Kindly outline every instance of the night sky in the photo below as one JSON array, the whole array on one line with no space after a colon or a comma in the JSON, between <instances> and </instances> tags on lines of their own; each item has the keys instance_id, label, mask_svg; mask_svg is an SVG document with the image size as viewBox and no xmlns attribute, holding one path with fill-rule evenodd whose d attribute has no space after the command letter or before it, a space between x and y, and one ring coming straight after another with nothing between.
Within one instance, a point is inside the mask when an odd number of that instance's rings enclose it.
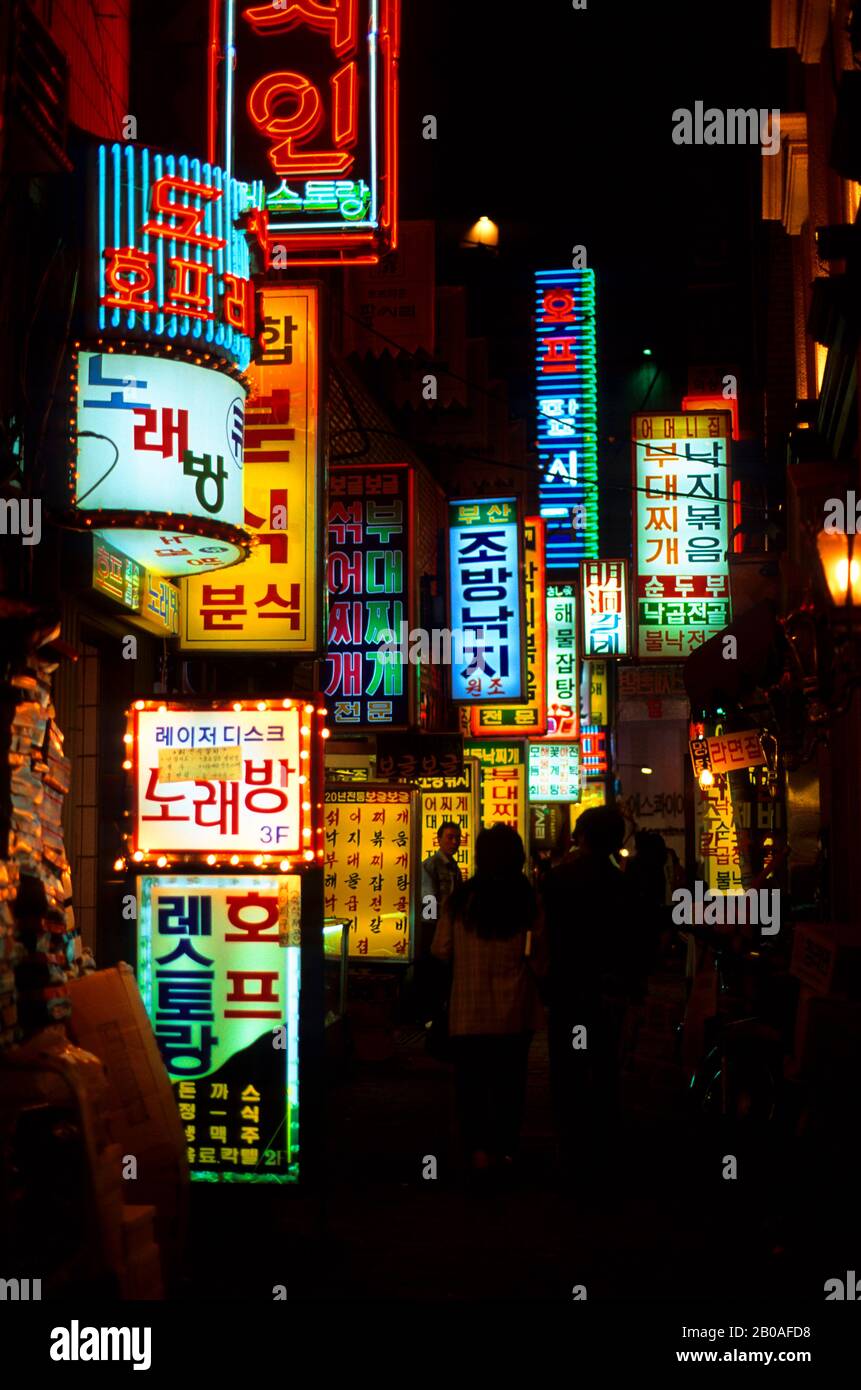
<instances>
[{"instance_id":1,"label":"night sky","mask_svg":"<svg viewBox=\"0 0 861 1390\"><path fill-rule=\"evenodd\" d=\"M512 413L530 419L532 275L536 268L570 266L572 245L584 245L598 285L599 428L608 488L627 474L626 422L632 410L676 405L687 386L688 364L708 362L740 370L746 402L758 393L757 315L762 313L759 150L745 147L680 147L672 142L673 110L703 101L706 106L800 109L783 82L787 55L769 51L768 0L727 0L719 6L669 0L647 5L593 0L580 12L566 0L536 0L526 7L478 0L404 0L401 63L401 217L436 220L439 281L459 284L471 268L457 245L466 227L484 213L500 225L500 252L481 292L471 286L472 331L490 339L492 370L508 382ZM206 0L160 0L138 7L135 46L145 57L133 101L143 142L204 153ZM422 120L429 113L438 117L438 140L422 139Z\"/></svg>"}]
</instances>

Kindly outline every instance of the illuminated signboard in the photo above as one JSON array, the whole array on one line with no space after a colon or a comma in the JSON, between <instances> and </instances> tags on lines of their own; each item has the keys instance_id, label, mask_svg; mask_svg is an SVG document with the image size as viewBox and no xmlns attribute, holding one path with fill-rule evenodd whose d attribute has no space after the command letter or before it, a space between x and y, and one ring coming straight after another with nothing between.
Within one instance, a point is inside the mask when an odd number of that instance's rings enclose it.
<instances>
[{"instance_id":1,"label":"illuminated signboard","mask_svg":"<svg viewBox=\"0 0 861 1390\"><path fill-rule=\"evenodd\" d=\"M609 723L608 667L606 663L597 661L591 661L588 666L589 678L589 723L606 727Z\"/></svg>"},{"instance_id":2,"label":"illuminated signboard","mask_svg":"<svg viewBox=\"0 0 861 1390\"><path fill-rule=\"evenodd\" d=\"M579 738L579 670L577 637L576 592L573 584L547 585L546 596L547 657L547 690L548 738L555 740Z\"/></svg>"},{"instance_id":3,"label":"illuminated signboard","mask_svg":"<svg viewBox=\"0 0 861 1390\"><path fill-rule=\"evenodd\" d=\"M720 774L767 764L758 730L747 730L742 732L726 733L719 736L691 740L690 745L695 775L705 767Z\"/></svg>"},{"instance_id":4,"label":"illuminated signboard","mask_svg":"<svg viewBox=\"0 0 861 1390\"><path fill-rule=\"evenodd\" d=\"M210 159L219 147L231 174L234 144L238 171L244 179L242 205L266 213L273 252L281 243L291 264L335 265L350 261L371 264L396 243L399 0L339 0L333 5L306 0L212 0L215 32L210 41L223 55L220 111L217 95L219 76L213 63L210 72Z\"/></svg>"},{"instance_id":5,"label":"illuminated signboard","mask_svg":"<svg viewBox=\"0 0 861 1390\"><path fill-rule=\"evenodd\" d=\"M87 264L86 300L90 309L88 331L124 338L140 338L151 344L166 343L205 361L208 355L224 357L241 370L249 363L255 330L254 293L246 234L235 222L241 211L240 186L219 167L183 156L166 155L126 142L99 146L96 151L94 214Z\"/></svg>"},{"instance_id":6,"label":"illuminated signboard","mask_svg":"<svg viewBox=\"0 0 861 1390\"><path fill-rule=\"evenodd\" d=\"M718 392L709 394L688 394L682 400L681 407L684 412L696 411L701 412L730 411L732 418L732 440L739 440L739 403L737 398L727 398Z\"/></svg>"},{"instance_id":7,"label":"illuminated signboard","mask_svg":"<svg viewBox=\"0 0 861 1390\"><path fill-rule=\"evenodd\" d=\"M440 826L447 821L453 821L459 826L461 833L460 846L455 857L464 879L473 874L473 842L475 830L475 819L472 788L473 777L478 778L478 766L467 760L463 775L454 777L420 777L415 780L420 789L421 819L420 858L422 862L439 849L437 837Z\"/></svg>"},{"instance_id":8,"label":"illuminated signboard","mask_svg":"<svg viewBox=\"0 0 861 1390\"><path fill-rule=\"evenodd\" d=\"M512 825L525 841L527 830L526 773L524 761L524 743L504 743L500 741L480 742L471 740L465 743L465 754L478 760L480 769L479 806L482 826L486 828L501 822Z\"/></svg>"},{"instance_id":9,"label":"illuminated signboard","mask_svg":"<svg viewBox=\"0 0 861 1390\"><path fill-rule=\"evenodd\" d=\"M529 745L529 799L542 802L577 801L580 797L580 745L574 742L554 743L537 742Z\"/></svg>"},{"instance_id":10,"label":"illuminated signboard","mask_svg":"<svg viewBox=\"0 0 861 1390\"><path fill-rule=\"evenodd\" d=\"M249 543L243 522L242 450L246 390L226 373L168 359L147 356L81 351L77 359L76 461L71 480L72 504L94 530L110 529L109 542L138 563L167 576L229 566L242 557Z\"/></svg>"},{"instance_id":11,"label":"illuminated signboard","mask_svg":"<svg viewBox=\"0 0 861 1390\"><path fill-rule=\"evenodd\" d=\"M583 778L591 778L603 776L608 772L607 729L599 726L590 724L581 726L580 757Z\"/></svg>"},{"instance_id":12,"label":"illuminated signboard","mask_svg":"<svg viewBox=\"0 0 861 1390\"><path fill-rule=\"evenodd\" d=\"M157 630L173 636L179 633L179 591L176 586L163 577L146 570L143 573L143 589L140 606L140 617Z\"/></svg>"},{"instance_id":13,"label":"illuminated signboard","mask_svg":"<svg viewBox=\"0 0 861 1390\"><path fill-rule=\"evenodd\" d=\"M695 799L699 867L697 877L701 877L707 888L726 894L739 894L744 892L741 869L741 853L730 793L727 780L719 777L711 786L698 790Z\"/></svg>"},{"instance_id":14,"label":"illuminated signboard","mask_svg":"<svg viewBox=\"0 0 861 1390\"><path fill-rule=\"evenodd\" d=\"M213 866L240 863L266 867L270 860L284 871L321 855L319 816L312 812L321 759L322 712L295 700L225 703L219 708L204 708L138 699L131 710L125 766L134 787L131 848L133 860L165 867L176 861L204 861Z\"/></svg>"},{"instance_id":15,"label":"illuminated signboard","mask_svg":"<svg viewBox=\"0 0 861 1390\"><path fill-rule=\"evenodd\" d=\"M173 1088L186 1135L192 1180L204 1181L289 1182L299 1177L299 1012L301 881L299 875L239 877L165 876L138 878L138 983Z\"/></svg>"},{"instance_id":16,"label":"illuminated signboard","mask_svg":"<svg viewBox=\"0 0 861 1390\"><path fill-rule=\"evenodd\" d=\"M413 924L412 873L417 861L413 835L416 822L414 791L369 785L329 787L325 791L324 914L349 921L351 957L369 959L388 959L407 963L410 957Z\"/></svg>"},{"instance_id":17,"label":"illuminated signboard","mask_svg":"<svg viewBox=\"0 0 861 1390\"><path fill-rule=\"evenodd\" d=\"M140 607L144 572L143 567L113 547L103 537L94 537L92 582L94 588L133 612L137 612Z\"/></svg>"},{"instance_id":18,"label":"illuminated signboard","mask_svg":"<svg viewBox=\"0 0 861 1390\"><path fill-rule=\"evenodd\" d=\"M510 737L515 734L542 735L547 730L546 689L546 651L547 641L545 596L544 523L540 518L526 518L524 525L524 604L526 627L526 697L523 704L497 706L475 705L471 711L471 732L476 737L500 735Z\"/></svg>"},{"instance_id":19,"label":"illuminated signboard","mask_svg":"<svg viewBox=\"0 0 861 1390\"><path fill-rule=\"evenodd\" d=\"M516 500L502 499L450 502L449 509L450 605L452 634L460 634L463 660L452 663L452 700L494 703L521 703L525 693L521 631L522 622L519 532Z\"/></svg>"},{"instance_id":20,"label":"illuminated signboard","mask_svg":"<svg viewBox=\"0 0 861 1390\"><path fill-rule=\"evenodd\" d=\"M627 562L623 560L595 560L585 559L580 566L581 606L583 629L582 655L584 660L627 656L629 652L628 627L628 587Z\"/></svg>"},{"instance_id":21,"label":"illuminated signboard","mask_svg":"<svg viewBox=\"0 0 861 1390\"><path fill-rule=\"evenodd\" d=\"M318 537L319 295L316 286L266 285L260 294L263 330L260 359L247 370L252 389L246 405L244 444L244 522L259 543L246 560L229 575L215 580L192 577L183 584L182 648L240 652L255 651L308 652L317 648Z\"/></svg>"},{"instance_id":22,"label":"illuminated signboard","mask_svg":"<svg viewBox=\"0 0 861 1390\"><path fill-rule=\"evenodd\" d=\"M166 578L150 572L110 545L98 532L93 539L93 588L106 595L129 611L132 622L160 635L175 636L179 630L179 589Z\"/></svg>"},{"instance_id":23,"label":"illuminated signboard","mask_svg":"<svg viewBox=\"0 0 861 1390\"><path fill-rule=\"evenodd\" d=\"M536 380L539 465L542 473L539 487L540 513L547 523L547 570L568 568L598 553L597 444L595 314L594 271L586 269L536 272Z\"/></svg>"},{"instance_id":24,"label":"illuminated signboard","mask_svg":"<svg viewBox=\"0 0 861 1390\"><path fill-rule=\"evenodd\" d=\"M329 611L327 635L328 680L324 691L333 724L337 727L405 727L410 724L414 667L401 660L399 652L384 649L385 644L400 640L403 623L410 624L413 539L413 477L411 468L400 465L376 469L335 467L330 470L328 573Z\"/></svg>"},{"instance_id":25,"label":"illuminated signboard","mask_svg":"<svg viewBox=\"0 0 861 1390\"><path fill-rule=\"evenodd\" d=\"M731 620L728 555L729 413L692 414L644 414L633 417L633 469L636 504L634 534L636 619L639 657L679 660L720 632Z\"/></svg>"}]
</instances>

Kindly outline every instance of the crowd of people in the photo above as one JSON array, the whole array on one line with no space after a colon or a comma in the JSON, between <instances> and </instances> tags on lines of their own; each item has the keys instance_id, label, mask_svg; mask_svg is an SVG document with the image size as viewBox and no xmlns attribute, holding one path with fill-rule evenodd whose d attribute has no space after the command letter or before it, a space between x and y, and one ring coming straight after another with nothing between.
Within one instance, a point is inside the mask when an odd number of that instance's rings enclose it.
<instances>
[{"instance_id":1,"label":"crowd of people","mask_svg":"<svg viewBox=\"0 0 861 1390\"><path fill-rule=\"evenodd\" d=\"M577 1172L583 1160L583 1132L609 1134L618 1111L622 1034L629 1009L643 998L647 977L667 940L673 889L684 881L678 859L654 832L638 832L633 857L620 857L627 829L621 812L609 806L584 810L575 824L573 848L555 867L544 865L534 888L525 874L524 844L514 828L503 823L481 831L475 840L475 874L465 881L456 862L461 830L449 821L438 830L438 850L423 863L423 928L416 943L415 986L418 1015L426 1024L429 1050L453 1063L459 1124L469 1173L478 1186L515 1166L525 1100L529 1051L535 1032L547 1024L551 1087L562 1169Z\"/></svg>"}]
</instances>

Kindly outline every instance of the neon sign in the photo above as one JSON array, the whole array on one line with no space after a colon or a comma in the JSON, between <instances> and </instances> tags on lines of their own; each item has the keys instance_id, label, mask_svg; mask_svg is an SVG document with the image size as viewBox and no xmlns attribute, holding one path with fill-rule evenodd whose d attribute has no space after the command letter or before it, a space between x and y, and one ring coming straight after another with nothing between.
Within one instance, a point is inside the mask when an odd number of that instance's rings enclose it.
<instances>
[{"instance_id":1,"label":"neon sign","mask_svg":"<svg viewBox=\"0 0 861 1390\"><path fill-rule=\"evenodd\" d=\"M298 875L240 877L204 876L145 876L137 879L139 932L138 974L142 995L176 1099L187 1142L193 1181L292 1182L299 1177L299 1026L301 879Z\"/></svg>"},{"instance_id":2,"label":"neon sign","mask_svg":"<svg viewBox=\"0 0 861 1390\"><path fill-rule=\"evenodd\" d=\"M576 802L580 800L580 745L576 742L552 743L540 741L529 745L529 767L528 772L530 801L551 802L565 801Z\"/></svg>"},{"instance_id":3,"label":"neon sign","mask_svg":"<svg viewBox=\"0 0 861 1390\"><path fill-rule=\"evenodd\" d=\"M540 517L527 517L524 526L524 596L526 627L526 698L523 704L498 706L475 704L471 711L471 733L476 737L524 735L541 736L547 730L546 683L547 630L546 625L544 544L545 524Z\"/></svg>"},{"instance_id":4,"label":"neon sign","mask_svg":"<svg viewBox=\"0 0 861 1390\"><path fill-rule=\"evenodd\" d=\"M547 585L546 596L547 659L547 717L548 737L555 741L579 738L579 667L577 633L577 600L574 585L570 584Z\"/></svg>"},{"instance_id":5,"label":"neon sign","mask_svg":"<svg viewBox=\"0 0 861 1390\"><path fill-rule=\"evenodd\" d=\"M320 816L313 809L322 761L321 720L325 711L293 699L213 704L205 707L140 699L129 713L125 766L133 794L131 853L135 863L165 867L196 861L211 865L278 865L285 870L322 857Z\"/></svg>"},{"instance_id":6,"label":"neon sign","mask_svg":"<svg viewBox=\"0 0 861 1390\"><path fill-rule=\"evenodd\" d=\"M594 274L593 270L536 271L536 361L537 437L541 478L539 485L539 509L547 524L547 570L572 567L584 558L598 556L598 534L596 371Z\"/></svg>"},{"instance_id":7,"label":"neon sign","mask_svg":"<svg viewBox=\"0 0 861 1390\"><path fill-rule=\"evenodd\" d=\"M165 155L132 144L98 145L95 155L97 192L88 266L89 329L99 333L174 345L203 362L211 356L226 358L241 371L249 363L255 330L255 301L246 233L235 223L242 210L239 184L216 165L183 156Z\"/></svg>"},{"instance_id":8,"label":"neon sign","mask_svg":"<svg viewBox=\"0 0 861 1390\"><path fill-rule=\"evenodd\" d=\"M77 356L76 433L71 436L76 453L70 479L71 503L85 527L110 529L109 542L139 564L165 576L180 575L230 566L245 555L251 540L243 528L243 439L245 389L231 374L172 359L122 353L81 351Z\"/></svg>"},{"instance_id":9,"label":"neon sign","mask_svg":"<svg viewBox=\"0 0 861 1390\"><path fill-rule=\"evenodd\" d=\"M385 649L410 621L413 536L413 471L402 464L379 468L333 467L330 472L329 543L328 568L329 613L327 639L329 676L324 691L335 727L408 727L412 703L413 667L398 659L398 654Z\"/></svg>"},{"instance_id":10,"label":"neon sign","mask_svg":"<svg viewBox=\"0 0 861 1390\"><path fill-rule=\"evenodd\" d=\"M629 652L628 635L628 601L627 562L623 560L584 560L581 565L581 580L583 635L582 659L628 656Z\"/></svg>"},{"instance_id":11,"label":"neon sign","mask_svg":"<svg viewBox=\"0 0 861 1390\"><path fill-rule=\"evenodd\" d=\"M328 787L325 792L324 909L327 916L345 918L349 923L351 956L372 959L389 959L407 964L410 956L414 915L412 866L417 865L417 843L418 817L416 792L370 785L359 787Z\"/></svg>"},{"instance_id":12,"label":"neon sign","mask_svg":"<svg viewBox=\"0 0 861 1390\"><path fill-rule=\"evenodd\" d=\"M678 414L644 414L633 417L633 480L636 497L634 535L638 645L638 656L679 660L720 632L731 620L728 555L728 499L730 412Z\"/></svg>"},{"instance_id":13,"label":"neon sign","mask_svg":"<svg viewBox=\"0 0 861 1390\"><path fill-rule=\"evenodd\" d=\"M252 390L247 403L244 444L244 494L245 524L260 541L251 555L226 578L191 577L183 584L183 648L229 651L308 651L317 648L318 501L319 303L317 286L266 285L261 292L263 343L258 360L248 370Z\"/></svg>"},{"instance_id":14,"label":"neon sign","mask_svg":"<svg viewBox=\"0 0 861 1390\"><path fill-rule=\"evenodd\" d=\"M525 685L522 668L519 532L516 501L512 498L474 501L458 501L449 503L450 602L452 632L462 634L464 665L452 664L452 699L456 702L518 703L523 699Z\"/></svg>"},{"instance_id":15,"label":"neon sign","mask_svg":"<svg viewBox=\"0 0 861 1390\"><path fill-rule=\"evenodd\" d=\"M267 213L270 244L287 246L290 264L334 265L352 261L371 265L396 244L397 172L397 76L400 0L336 0L323 6L318 0L238 0L221 0L220 21L215 9L220 0L212 0L212 42L217 50L220 37L225 57L219 130L215 63L210 68L210 160L220 142L227 170L232 174L233 142L243 178L242 208ZM242 114L235 122L234 102Z\"/></svg>"}]
</instances>

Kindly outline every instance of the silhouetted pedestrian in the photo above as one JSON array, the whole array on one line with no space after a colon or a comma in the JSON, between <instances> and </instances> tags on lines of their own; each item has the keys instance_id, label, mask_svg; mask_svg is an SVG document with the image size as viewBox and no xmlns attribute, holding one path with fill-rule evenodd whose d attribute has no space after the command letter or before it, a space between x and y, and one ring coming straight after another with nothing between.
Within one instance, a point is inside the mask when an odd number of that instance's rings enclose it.
<instances>
[{"instance_id":1,"label":"silhouetted pedestrian","mask_svg":"<svg viewBox=\"0 0 861 1390\"><path fill-rule=\"evenodd\" d=\"M523 873L525 858L522 840L512 827L500 824L480 832L475 843L475 876L454 891L441 917L431 949L435 958L452 962L453 973L449 1012L449 1033L454 1064L460 1129L473 1174L486 1174L493 1165L505 1167L513 1163L519 1139L525 1095L529 1047L534 1031L545 1021L537 983L547 970L546 938L539 901Z\"/></svg>"},{"instance_id":2,"label":"silhouetted pedestrian","mask_svg":"<svg viewBox=\"0 0 861 1390\"><path fill-rule=\"evenodd\" d=\"M643 948L631 887L615 860L625 835L624 817L613 807L598 807L584 811L575 824L574 853L550 875L545 894L550 950L548 999L550 1006L549 1046L552 1091L563 1161L567 1164L578 1158L578 1146L593 1141L595 1129L605 1127L617 1109L621 1037L628 1004L641 994L645 968Z\"/></svg>"}]
</instances>

